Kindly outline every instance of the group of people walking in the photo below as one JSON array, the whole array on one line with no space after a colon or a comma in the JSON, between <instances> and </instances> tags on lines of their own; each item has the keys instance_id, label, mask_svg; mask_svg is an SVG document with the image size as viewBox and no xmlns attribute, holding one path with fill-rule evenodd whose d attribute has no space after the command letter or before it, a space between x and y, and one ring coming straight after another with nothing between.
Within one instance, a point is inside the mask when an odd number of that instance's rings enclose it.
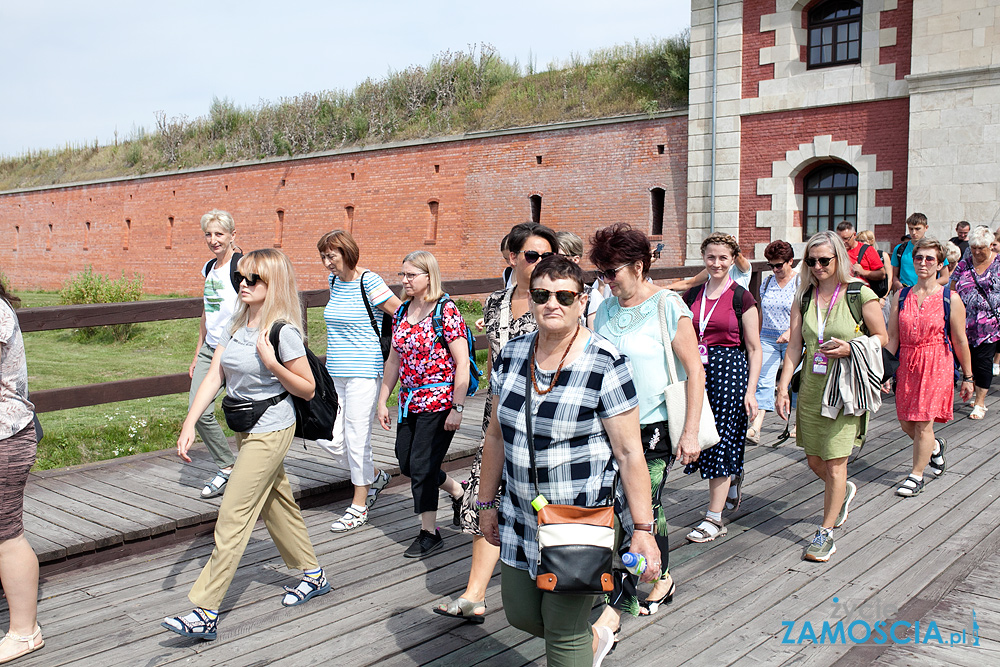
<instances>
[{"instance_id":1,"label":"group of people walking","mask_svg":"<svg viewBox=\"0 0 1000 667\"><path fill-rule=\"evenodd\" d=\"M798 268L791 244L775 240L764 251L770 273L759 286L759 302L749 290L751 266L734 237L714 232L700 245L705 271L663 290L648 279L653 257L648 236L624 223L597 230L586 253L599 278L588 286L579 263L585 252L581 238L534 223L516 224L501 243L505 286L487 297L480 326L488 342L489 383L480 444L468 480L460 483L441 469L476 375L470 331L457 307L444 292L437 260L425 250L406 255L397 276L403 291L394 296L383 278L361 266L361 250L349 232L339 229L323 235L316 245L329 277L326 368L338 393L339 413L321 447L351 472L352 500L330 527L335 533L359 529L391 477L372 460L372 426L396 430L395 450L401 474L409 478L419 528L403 556L421 559L443 548L436 518L442 490L451 502L453 524L474 537L467 586L455 600L433 608L437 614L482 623L488 584L499 560L504 610L511 625L543 638L550 665L598 665L614 647L623 614L656 614L678 590L670 572L664 487L675 462L708 481L704 516L685 536L690 542L710 542L728 534L724 513L737 511L743 502L745 446L760 442L765 412L789 421L795 407L793 436L825 488L821 519L802 557L827 562L836 550L832 533L846 521L858 487L848 479L847 458L862 442L895 362L898 419L913 443L912 467L895 492L907 498L921 493L928 468L932 477L945 473L947 442L934 434L934 424L952 420L956 379L962 400L974 400L971 418L983 419L1000 335L1000 270L992 232L984 226L968 231L965 255L949 263L945 245L926 237L926 218L915 213L907 222L910 238L888 256L848 223L808 239ZM200 222L212 259L203 266L204 309L193 363L189 409L176 446L185 462L198 433L219 469L205 484L201 497L221 496L213 553L190 591L191 613L163 619L163 627L184 636L215 640L220 608L258 518L262 518L286 566L303 574L297 585L286 587L280 603L292 607L331 591L282 466L296 429L296 402L312 399L318 385L307 357L294 267L274 248L240 253L232 216L212 210ZM557 594L536 582L541 564L538 513L546 505L615 508L614 562L600 617L591 625L592 594ZM11 630L0 645L0 662L43 646L30 588L37 592L37 561L24 539L16 497L0 516L0 572L11 609ZM35 442L19 331L9 296L0 285L0 347L5 391L0 450L15 453L7 485L23 488ZM221 394L239 454L234 456L213 411ZM645 571L626 568L629 554L644 558ZM400 384L395 419L387 405ZM653 588L642 597L637 588L645 581ZM716 434L706 442L706 418Z\"/></svg>"}]
</instances>

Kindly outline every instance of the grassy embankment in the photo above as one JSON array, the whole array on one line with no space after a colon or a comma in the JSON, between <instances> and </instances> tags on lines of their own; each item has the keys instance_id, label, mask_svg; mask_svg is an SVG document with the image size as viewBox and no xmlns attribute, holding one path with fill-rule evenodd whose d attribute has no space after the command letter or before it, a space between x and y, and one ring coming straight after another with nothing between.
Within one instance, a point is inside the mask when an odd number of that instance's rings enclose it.
<instances>
[{"instance_id":1,"label":"grassy embankment","mask_svg":"<svg viewBox=\"0 0 1000 667\"><path fill-rule=\"evenodd\" d=\"M309 93L243 108L227 100L214 100L207 115L191 119L157 112L155 130L134 129L129 136L108 145L67 146L60 150L39 150L0 160L0 190L123 176L281 156L299 155L353 146L575 120L661 111L687 107L690 42L686 31L675 37L612 47L550 65L545 72L504 59L487 44L457 53L448 51L437 55L428 66L412 66L360 84L351 91L337 90Z\"/></svg>"},{"instance_id":2,"label":"grassy embankment","mask_svg":"<svg viewBox=\"0 0 1000 667\"><path fill-rule=\"evenodd\" d=\"M84 342L71 330L24 333L29 373L29 387L33 391L142 377L186 372L193 357L197 336L197 320L172 320L139 324L128 342L116 343L108 337L100 337ZM102 460L173 447L187 408L187 394L179 394L40 414L45 436L38 450L37 469L47 469ZM321 307L308 310L309 345L316 354L323 355L326 349L326 331ZM59 305L58 293L18 293L22 300L22 308ZM478 303L459 301L460 307L470 323L480 316L482 306ZM216 411L220 424L225 424L219 404ZM480 368L485 360L485 352L479 352Z\"/></svg>"}]
</instances>

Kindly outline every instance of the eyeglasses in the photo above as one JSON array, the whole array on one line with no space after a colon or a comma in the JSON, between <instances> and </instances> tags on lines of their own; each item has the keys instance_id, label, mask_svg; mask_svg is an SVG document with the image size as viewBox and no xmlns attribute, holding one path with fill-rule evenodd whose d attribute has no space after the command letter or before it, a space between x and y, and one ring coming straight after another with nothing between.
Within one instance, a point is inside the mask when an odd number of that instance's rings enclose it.
<instances>
[{"instance_id":1,"label":"eyeglasses","mask_svg":"<svg viewBox=\"0 0 1000 667\"><path fill-rule=\"evenodd\" d=\"M600 271L599 270L597 274L600 279L605 282L610 282L615 280L617 273L626 267L632 264L631 262L618 267L614 269Z\"/></svg>"},{"instance_id":2,"label":"eyeglasses","mask_svg":"<svg viewBox=\"0 0 1000 667\"><path fill-rule=\"evenodd\" d=\"M320 253L321 259L332 262L336 259L340 259L342 255L331 253Z\"/></svg>"},{"instance_id":3,"label":"eyeglasses","mask_svg":"<svg viewBox=\"0 0 1000 667\"><path fill-rule=\"evenodd\" d=\"M531 264L536 263L540 258L543 259L551 256L554 254L551 252L538 253L537 251L530 250L525 251L519 251L524 257L527 262Z\"/></svg>"},{"instance_id":4,"label":"eyeglasses","mask_svg":"<svg viewBox=\"0 0 1000 667\"><path fill-rule=\"evenodd\" d=\"M398 272L397 275L401 280L406 281L412 282L416 277L423 275L429 275L425 272L413 273Z\"/></svg>"},{"instance_id":5,"label":"eyeglasses","mask_svg":"<svg viewBox=\"0 0 1000 667\"><path fill-rule=\"evenodd\" d=\"M563 306L569 306L584 292L578 292L567 290L552 291L544 289L537 288L529 290L533 303L541 305L547 303L551 295L555 296L558 303Z\"/></svg>"},{"instance_id":6,"label":"eyeglasses","mask_svg":"<svg viewBox=\"0 0 1000 667\"><path fill-rule=\"evenodd\" d=\"M253 273L247 275L237 272L234 274L237 279L237 284L244 282L250 287L254 286L259 282L267 282L262 280L261 276L257 274Z\"/></svg>"},{"instance_id":7,"label":"eyeglasses","mask_svg":"<svg viewBox=\"0 0 1000 667\"><path fill-rule=\"evenodd\" d=\"M927 263L929 264L934 263L938 263L938 258L934 256L925 255L923 256L914 256L912 261L916 264L919 263Z\"/></svg>"},{"instance_id":8,"label":"eyeglasses","mask_svg":"<svg viewBox=\"0 0 1000 667\"><path fill-rule=\"evenodd\" d=\"M772 271L776 270L780 268L786 264L786 262L782 262L778 263L768 263L767 265Z\"/></svg>"},{"instance_id":9,"label":"eyeglasses","mask_svg":"<svg viewBox=\"0 0 1000 667\"><path fill-rule=\"evenodd\" d=\"M811 268L816 266L817 262L823 267L828 267L831 262L835 260L835 257L821 257L817 258L809 257L804 260L807 265Z\"/></svg>"}]
</instances>

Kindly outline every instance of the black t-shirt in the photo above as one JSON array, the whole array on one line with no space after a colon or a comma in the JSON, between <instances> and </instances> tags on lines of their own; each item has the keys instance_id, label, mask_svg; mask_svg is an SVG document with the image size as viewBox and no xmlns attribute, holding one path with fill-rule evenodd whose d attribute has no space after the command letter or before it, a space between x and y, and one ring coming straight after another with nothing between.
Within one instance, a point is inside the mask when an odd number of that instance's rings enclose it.
<instances>
[{"instance_id":1,"label":"black t-shirt","mask_svg":"<svg viewBox=\"0 0 1000 667\"><path fill-rule=\"evenodd\" d=\"M950 242L955 244L959 249L963 257L970 246L967 240L961 240L957 236L950 239Z\"/></svg>"}]
</instances>

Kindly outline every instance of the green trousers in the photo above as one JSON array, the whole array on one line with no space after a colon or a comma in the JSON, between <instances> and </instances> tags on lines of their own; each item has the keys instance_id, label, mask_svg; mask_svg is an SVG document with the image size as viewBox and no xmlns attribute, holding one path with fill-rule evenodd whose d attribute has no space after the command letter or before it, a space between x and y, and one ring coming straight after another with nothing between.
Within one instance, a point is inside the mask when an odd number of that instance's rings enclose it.
<instances>
[{"instance_id":1,"label":"green trousers","mask_svg":"<svg viewBox=\"0 0 1000 667\"><path fill-rule=\"evenodd\" d=\"M589 595L566 595L549 593L538 589L534 581L526 570L520 570L501 563L501 590L504 609L509 623L516 628L545 639L547 664L551 667L592 667L593 659L592 640L593 636L589 617L597 596Z\"/></svg>"}]
</instances>

